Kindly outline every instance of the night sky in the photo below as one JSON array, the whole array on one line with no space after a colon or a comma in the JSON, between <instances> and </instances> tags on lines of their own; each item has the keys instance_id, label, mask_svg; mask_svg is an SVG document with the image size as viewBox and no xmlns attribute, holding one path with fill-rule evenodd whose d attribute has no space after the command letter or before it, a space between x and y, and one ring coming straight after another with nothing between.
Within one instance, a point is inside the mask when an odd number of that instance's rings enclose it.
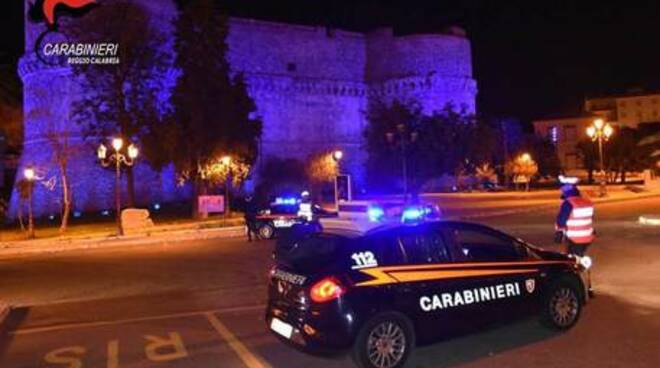
<instances>
[{"instance_id":1,"label":"night sky","mask_svg":"<svg viewBox=\"0 0 660 368\"><path fill-rule=\"evenodd\" d=\"M660 4L656 1L577 1L573 0L537 1L476 1L433 1L335 0L331 1L301 0L242 1L222 1L223 7L232 15L279 21L326 25L353 30L362 31L385 25L392 25L399 34L439 31L451 24L465 27L472 42L474 71L479 87L479 112L489 115L518 117L524 121L549 115L568 114L579 111L585 96L638 89L651 90L660 89ZM3 1L4 10L0 14L0 63L14 63L21 52L23 39L21 0Z\"/></svg>"}]
</instances>

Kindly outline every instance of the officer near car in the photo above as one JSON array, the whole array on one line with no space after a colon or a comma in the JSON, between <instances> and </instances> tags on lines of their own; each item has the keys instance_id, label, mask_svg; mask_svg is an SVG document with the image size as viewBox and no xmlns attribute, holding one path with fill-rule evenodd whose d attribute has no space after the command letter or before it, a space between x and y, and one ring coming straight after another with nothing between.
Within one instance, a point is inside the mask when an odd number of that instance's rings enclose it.
<instances>
[{"instance_id":1,"label":"officer near car","mask_svg":"<svg viewBox=\"0 0 660 368\"><path fill-rule=\"evenodd\" d=\"M568 177L560 176L561 190L561 198L563 201L556 219L555 232L555 242L565 244L565 252L570 255L574 255L582 257L586 254L587 249L595 239L595 235L593 225L594 206L592 201L582 196L577 186L578 179L574 177Z\"/></svg>"},{"instance_id":2,"label":"officer near car","mask_svg":"<svg viewBox=\"0 0 660 368\"><path fill-rule=\"evenodd\" d=\"M258 209L256 204L252 196L248 195L245 199L244 217L247 228L247 233L248 241L251 242L252 240L252 236L254 233L255 239L259 238L257 226L257 221Z\"/></svg>"}]
</instances>

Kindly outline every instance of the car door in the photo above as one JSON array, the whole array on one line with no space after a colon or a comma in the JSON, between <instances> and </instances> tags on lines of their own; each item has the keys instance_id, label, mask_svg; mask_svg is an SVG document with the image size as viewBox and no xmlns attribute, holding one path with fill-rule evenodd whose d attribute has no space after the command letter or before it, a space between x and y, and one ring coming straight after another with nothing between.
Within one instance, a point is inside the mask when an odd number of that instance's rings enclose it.
<instances>
[{"instance_id":1,"label":"car door","mask_svg":"<svg viewBox=\"0 0 660 368\"><path fill-rule=\"evenodd\" d=\"M463 309L470 314L470 319L478 324L517 318L529 312L528 308L537 292L536 287L538 271L538 265L529 261L526 248L519 243L513 238L487 227L478 225L457 223L450 226L449 231L454 247L457 251L458 263L464 266L459 269L464 271L464 277L460 277L464 298L470 293L471 303Z\"/></svg>"},{"instance_id":2,"label":"car door","mask_svg":"<svg viewBox=\"0 0 660 368\"><path fill-rule=\"evenodd\" d=\"M397 301L414 322L416 329L422 341L434 339L439 336L453 333L463 317L463 311L459 308L450 308L443 305L442 298L453 294L460 289L460 281L444 277L443 269L455 261L445 235L440 227L432 224L426 224L419 226L404 228L391 237L392 247L399 253L400 267L389 274L399 281L397 288Z\"/></svg>"}]
</instances>

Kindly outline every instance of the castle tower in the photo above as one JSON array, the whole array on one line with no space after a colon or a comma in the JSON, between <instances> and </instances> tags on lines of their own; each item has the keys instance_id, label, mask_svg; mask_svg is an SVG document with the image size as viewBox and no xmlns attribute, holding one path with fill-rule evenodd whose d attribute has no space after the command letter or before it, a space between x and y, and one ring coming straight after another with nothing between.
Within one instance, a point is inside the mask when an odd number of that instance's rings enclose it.
<instances>
[{"instance_id":1,"label":"castle tower","mask_svg":"<svg viewBox=\"0 0 660 368\"><path fill-rule=\"evenodd\" d=\"M382 29L366 34L333 29L236 18L229 18L228 59L233 69L244 73L248 87L264 125L260 154L261 161L273 157L305 159L310 155L325 150L342 149L345 153L342 170L352 175L359 183L363 177L363 166L366 156L362 148L366 108L372 99L395 100L416 99L427 113L442 109L448 103L471 112L475 111L476 83L472 77L470 42L457 30L441 34L395 36L390 29ZM19 71L24 85L25 143L19 171L32 164L47 184L53 184L49 179L60 177L54 157L54 149L48 138L50 132L68 132L72 152L69 163L75 211L98 211L112 208L114 184L113 173L100 167L95 156L95 143L84 141L79 128L71 120L71 104L81 95L76 80L67 66L46 66L34 56L34 42L45 26L26 21L26 52L20 62ZM138 169L136 191L142 205L184 199L186 191L176 187L173 172L155 173L144 162ZM51 188L37 183L34 196L35 212L38 216L57 215L60 210L60 183L56 181ZM171 20L176 14L172 2L140 0L157 25L172 40ZM11 214L16 215L18 199L15 191L11 205ZM101 5L112 0L98 0ZM104 11L102 6L91 11Z\"/></svg>"}]
</instances>

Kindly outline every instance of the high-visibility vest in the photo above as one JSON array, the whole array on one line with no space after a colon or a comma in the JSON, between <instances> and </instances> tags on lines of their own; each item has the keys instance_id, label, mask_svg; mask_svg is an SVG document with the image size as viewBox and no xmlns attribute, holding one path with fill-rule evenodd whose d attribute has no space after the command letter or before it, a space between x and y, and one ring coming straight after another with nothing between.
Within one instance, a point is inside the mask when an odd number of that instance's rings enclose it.
<instances>
[{"instance_id":1,"label":"high-visibility vest","mask_svg":"<svg viewBox=\"0 0 660 368\"><path fill-rule=\"evenodd\" d=\"M590 244L595 238L594 234L593 221L594 207L592 202L588 199L580 197L571 197L567 199L572 206L572 210L566 224L566 237L574 243L577 244Z\"/></svg>"}]
</instances>

